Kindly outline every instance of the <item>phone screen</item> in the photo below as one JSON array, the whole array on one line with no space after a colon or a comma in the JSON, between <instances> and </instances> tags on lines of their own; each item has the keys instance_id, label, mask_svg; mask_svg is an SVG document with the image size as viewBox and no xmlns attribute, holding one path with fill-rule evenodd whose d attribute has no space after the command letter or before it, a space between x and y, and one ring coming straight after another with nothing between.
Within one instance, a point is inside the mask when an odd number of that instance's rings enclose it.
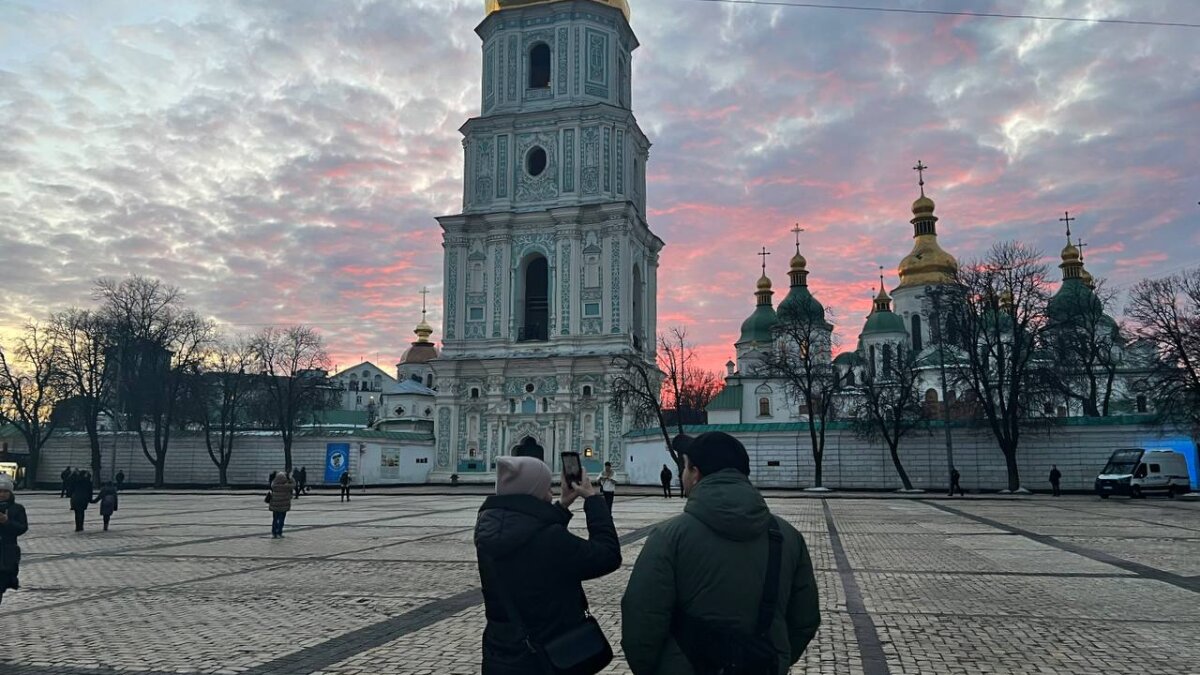
<instances>
[{"instance_id":1,"label":"phone screen","mask_svg":"<svg viewBox=\"0 0 1200 675\"><path fill-rule=\"evenodd\" d=\"M579 484L582 480L582 468L579 453L573 452L563 452L561 454L563 465L563 470L564 476L568 483L573 484Z\"/></svg>"}]
</instances>

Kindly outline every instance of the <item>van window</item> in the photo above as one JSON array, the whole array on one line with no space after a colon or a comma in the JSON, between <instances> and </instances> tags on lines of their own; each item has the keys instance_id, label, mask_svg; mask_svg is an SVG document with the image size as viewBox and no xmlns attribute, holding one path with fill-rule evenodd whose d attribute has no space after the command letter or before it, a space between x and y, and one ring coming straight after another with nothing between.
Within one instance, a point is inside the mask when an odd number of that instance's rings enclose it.
<instances>
[{"instance_id":1,"label":"van window","mask_svg":"<svg viewBox=\"0 0 1200 675\"><path fill-rule=\"evenodd\" d=\"M1161 471L1160 466L1160 465L1156 463L1153 463L1149 465L1150 469L1150 472L1154 473L1158 473Z\"/></svg>"},{"instance_id":2,"label":"van window","mask_svg":"<svg viewBox=\"0 0 1200 675\"><path fill-rule=\"evenodd\" d=\"M1140 464L1137 468L1134 474L1134 478L1145 478L1147 475L1147 466L1144 464Z\"/></svg>"}]
</instances>

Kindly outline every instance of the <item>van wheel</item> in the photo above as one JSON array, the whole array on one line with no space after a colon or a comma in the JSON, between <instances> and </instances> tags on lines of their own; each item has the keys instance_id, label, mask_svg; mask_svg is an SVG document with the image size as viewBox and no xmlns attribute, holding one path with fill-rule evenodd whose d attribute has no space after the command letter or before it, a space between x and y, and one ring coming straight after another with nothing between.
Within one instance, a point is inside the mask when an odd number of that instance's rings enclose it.
<instances>
[{"instance_id":1,"label":"van wheel","mask_svg":"<svg viewBox=\"0 0 1200 675\"><path fill-rule=\"evenodd\" d=\"M1173 499L1176 497L1176 486L1170 486L1167 491L1168 498Z\"/></svg>"},{"instance_id":2,"label":"van wheel","mask_svg":"<svg viewBox=\"0 0 1200 675\"><path fill-rule=\"evenodd\" d=\"M1144 498L1144 496L1140 486L1133 486L1131 490L1131 494L1132 498L1139 499Z\"/></svg>"}]
</instances>

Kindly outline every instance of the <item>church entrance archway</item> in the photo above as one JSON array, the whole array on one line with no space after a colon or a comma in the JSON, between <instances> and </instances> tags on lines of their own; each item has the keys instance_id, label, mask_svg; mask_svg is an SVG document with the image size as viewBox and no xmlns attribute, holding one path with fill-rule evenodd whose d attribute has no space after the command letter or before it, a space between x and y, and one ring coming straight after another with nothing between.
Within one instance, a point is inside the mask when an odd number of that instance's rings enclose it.
<instances>
[{"instance_id":1,"label":"church entrance archway","mask_svg":"<svg viewBox=\"0 0 1200 675\"><path fill-rule=\"evenodd\" d=\"M549 314L549 276L548 263L545 257L538 255L527 261L523 277L522 312L522 323L518 337L518 341L544 341L548 340Z\"/></svg>"},{"instance_id":2,"label":"church entrance archway","mask_svg":"<svg viewBox=\"0 0 1200 675\"><path fill-rule=\"evenodd\" d=\"M512 452L512 456L525 457L533 457L545 461L544 448L533 438L528 436L523 439L521 443L515 447Z\"/></svg>"}]
</instances>

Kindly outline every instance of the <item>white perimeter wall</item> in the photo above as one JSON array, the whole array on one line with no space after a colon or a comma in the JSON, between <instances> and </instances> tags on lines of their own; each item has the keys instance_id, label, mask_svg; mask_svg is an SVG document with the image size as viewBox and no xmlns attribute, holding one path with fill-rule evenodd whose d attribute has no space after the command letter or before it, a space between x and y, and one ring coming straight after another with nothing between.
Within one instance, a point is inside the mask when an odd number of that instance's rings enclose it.
<instances>
[{"instance_id":1,"label":"white perimeter wall","mask_svg":"<svg viewBox=\"0 0 1200 675\"><path fill-rule=\"evenodd\" d=\"M1062 471L1064 490L1091 490L1096 477L1115 448L1172 449L1187 456L1194 487L1197 483L1196 448L1183 434L1161 436L1138 425L1106 426L1076 426L1027 433L1022 439L1018 460L1023 487L1036 490L1049 490L1048 475L1053 463ZM902 487L885 445L869 445L849 431L831 430L827 437L823 468L823 485L830 488L891 490ZM733 433L746 447L751 457L751 480L763 487L812 487L814 468L808 432L783 432ZM1006 488L1007 478L1003 456L990 432L955 429L953 438L955 462L962 476L963 487L969 490L998 490ZM946 490L948 473L944 436L939 428L932 436L920 432L901 441L900 455L914 487L932 490ZM635 439L627 445L625 458L628 483L636 485L658 485L662 463L674 468L662 440L657 436Z\"/></svg>"}]
</instances>

